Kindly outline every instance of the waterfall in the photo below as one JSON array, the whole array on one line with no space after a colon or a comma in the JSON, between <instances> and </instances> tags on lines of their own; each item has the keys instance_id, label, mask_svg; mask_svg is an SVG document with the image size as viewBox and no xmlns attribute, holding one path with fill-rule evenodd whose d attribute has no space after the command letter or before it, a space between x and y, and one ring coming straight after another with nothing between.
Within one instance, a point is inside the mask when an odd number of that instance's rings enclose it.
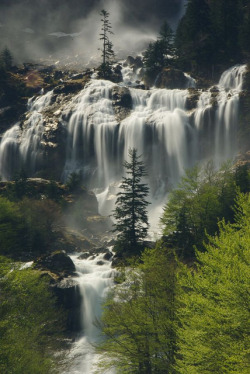
<instances>
[{"instance_id":1,"label":"waterfall","mask_svg":"<svg viewBox=\"0 0 250 374\"><path fill-rule=\"evenodd\" d=\"M13 177L13 173L18 171L23 167L31 173L36 172L36 166L42 153L41 143L43 138L44 128L43 122L44 120L41 111L50 104L53 91L49 91L48 93L36 98L32 98L28 100L28 119L25 123L25 127L21 130L20 124L16 124L4 134L0 146L0 175L4 180L8 180Z\"/></svg>"},{"instance_id":2,"label":"waterfall","mask_svg":"<svg viewBox=\"0 0 250 374\"><path fill-rule=\"evenodd\" d=\"M69 363L69 367L63 374L89 374L94 373L95 365L98 361L99 356L95 352L94 345L102 339L100 330L95 325L95 321L101 317L101 304L108 290L113 285L113 278L115 270L111 268L111 262L104 259L105 255L104 254L100 254L94 258L93 256L86 259L80 259L75 255L71 257L76 267L77 275L75 279L79 286L82 299L81 310L81 330L77 339L73 344L68 356L66 357L65 362Z\"/></svg>"},{"instance_id":3,"label":"waterfall","mask_svg":"<svg viewBox=\"0 0 250 374\"><path fill-rule=\"evenodd\" d=\"M67 134L66 159L63 174L64 181L72 171L81 171L86 185L97 193L101 214L109 214L113 207L118 186L124 171L123 162L127 157L129 147L136 147L148 171L148 182L150 189L151 210L162 205L165 201L167 191L178 182L185 169L192 167L195 163L213 159L217 167L224 161L235 156L237 152L236 130L238 117L239 93L241 91L245 66L234 66L223 73L217 85L206 91L196 90L199 98L196 108L191 111L186 111L186 101L190 94L189 89L157 89L143 90L136 87L137 74L129 67L123 67L124 81L121 86L131 83L127 89L132 99L132 109L128 108L126 118L118 119L114 107L112 90L118 86L111 81L92 79L81 92L71 98L70 102L60 109L61 115L60 120ZM27 118L22 127L18 123L5 133L0 144L0 175L5 179L10 179L14 171L23 166L31 175L41 168L44 155L43 144L44 122L44 111L51 106L53 91L29 101ZM195 81L190 77L189 85L194 87Z\"/></svg>"},{"instance_id":4,"label":"waterfall","mask_svg":"<svg viewBox=\"0 0 250 374\"><path fill-rule=\"evenodd\" d=\"M73 101L70 105L73 105L74 109L69 121L66 125L68 129L67 154L67 159L64 173L66 175L73 170L84 168L86 173L96 167L97 172L97 176L94 184L100 185L107 184L112 178L112 165L114 158L112 151L114 147L115 137L115 132L117 124L112 106L112 102L110 98L110 93L115 84L111 82L102 80L93 80Z\"/></svg>"}]
</instances>

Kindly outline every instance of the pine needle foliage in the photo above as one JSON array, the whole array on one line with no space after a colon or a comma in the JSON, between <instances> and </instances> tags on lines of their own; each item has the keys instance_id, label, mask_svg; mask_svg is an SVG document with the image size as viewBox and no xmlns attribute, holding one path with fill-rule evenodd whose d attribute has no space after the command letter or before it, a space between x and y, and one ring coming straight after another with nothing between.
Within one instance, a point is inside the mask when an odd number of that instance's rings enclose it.
<instances>
[{"instance_id":1,"label":"pine needle foliage","mask_svg":"<svg viewBox=\"0 0 250 374\"><path fill-rule=\"evenodd\" d=\"M116 207L113 213L113 217L115 218L116 222L114 226L114 232L118 232L115 248L118 254L124 254L133 255L140 252L144 239L146 238L149 225L148 222L147 207L149 203L146 199L149 192L149 188L146 184L142 182L142 178L146 176L146 171L143 163L140 159L135 148L129 150L129 154L130 160L123 163L126 170L126 175L123 179L120 187L121 191L117 194Z\"/></svg>"}]
</instances>

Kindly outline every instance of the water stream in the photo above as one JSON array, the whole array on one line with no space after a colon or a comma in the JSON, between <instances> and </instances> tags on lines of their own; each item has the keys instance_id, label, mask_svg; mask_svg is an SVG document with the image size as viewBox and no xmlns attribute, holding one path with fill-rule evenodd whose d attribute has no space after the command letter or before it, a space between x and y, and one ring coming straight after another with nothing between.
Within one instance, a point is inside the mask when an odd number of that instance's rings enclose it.
<instances>
[{"instance_id":1,"label":"water stream","mask_svg":"<svg viewBox=\"0 0 250 374\"><path fill-rule=\"evenodd\" d=\"M63 374L89 374L94 373L96 363L98 362L99 356L95 352L95 344L102 339L101 332L95 324L96 320L100 319L102 309L101 306L108 289L113 285L113 277L115 273L115 270L111 268L111 262L104 259L105 254L98 254L100 255L90 257L86 259L79 259L77 254L71 257L76 267L77 275L75 279L79 285L81 297L81 330L76 340L72 345L70 352L66 357L66 361L69 366ZM112 372L107 373L112 374Z\"/></svg>"}]
</instances>

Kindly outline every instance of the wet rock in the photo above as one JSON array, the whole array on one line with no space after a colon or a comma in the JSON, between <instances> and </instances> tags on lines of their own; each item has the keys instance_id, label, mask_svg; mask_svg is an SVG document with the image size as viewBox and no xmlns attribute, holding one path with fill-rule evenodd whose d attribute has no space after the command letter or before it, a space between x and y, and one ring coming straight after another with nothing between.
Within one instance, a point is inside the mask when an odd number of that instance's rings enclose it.
<instances>
[{"instance_id":1,"label":"wet rock","mask_svg":"<svg viewBox=\"0 0 250 374\"><path fill-rule=\"evenodd\" d=\"M90 253L89 252L85 252L81 254L77 257L77 258L81 260L82 260L86 259L90 257Z\"/></svg>"},{"instance_id":2,"label":"wet rock","mask_svg":"<svg viewBox=\"0 0 250 374\"><path fill-rule=\"evenodd\" d=\"M56 274L58 274L65 277L74 274L75 270L75 266L73 262L69 256L64 252L60 251L58 251L51 254L44 255L39 258L34 262L34 266L36 269L43 270L48 270Z\"/></svg>"},{"instance_id":3,"label":"wet rock","mask_svg":"<svg viewBox=\"0 0 250 374\"><path fill-rule=\"evenodd\" d=\"M129 115L133 105L132 98L129 89L125 87L115 86L112 88L112 92L111 94L112 98L112 102L116 116L117 116L118 121L121 121Z\"/></svg>"},{"instance_id":4,"label":"wet rock","mask_svg":"<svg viewBox=\"0 0 250 374\"><path fill-rule=\"evenodd\" d=\"M135 63L135 59L131 56L128 56L125 62L124 61L124 66L131 65L133 65Z\"/></svg>"},{"instance_id":5,"label":"wet rock","mask_svg":"<svg viewBox=\"0 0 250 374\"><path fill-rule=\"evenodd\" d=\"M104 261L100 260L99 262L98 260L96 264L100 266L104 265L106 263Z\"/></svg>"},{"instance_id":6,"label":"wet rock","mask_svg":"<svg viewBox=\"0 0 250 374\"><path fill-rule=\"evenodd\" d=\"M201 92L198 90L194 88L188 88L189 94L186 101L186 109L188 110L192 110L196 108L198 103Z\"/></svg>"},{"instance_id":7,"label":"wet rock","mask_svg":"<svg viewBox=\"0 0 250 374\"><path fill-rule=\"evenodd\" d=\"M76 93L82 89L83 89L83 84L78 82L65 82L65 83L58 86L54 89L54 93L59 94L63 93L64 94Z\"/></svg>"},{"instance_id":8,"label":"wet rock","mask_svg":"<svg viewBox=\"0 0 250 374\"><path fill-rule=\"evenodd\" d=\"M72 76L71 77L72 80L76 80L81 79L85 76L84 75L83 73L78 73L80 74L75 74Z\"/></svg>"},{"instance_id":9,"label":"wet rock","mask_svg":"<svg viewBox=\"0 0 250 374\"><path fill-rule=\"evenodd\" d=\"M110 261L113 256L112 252L108 251L104 254L103 258L104 260L109 261Z\"/></svg>"},{"instance_id":10,"label":"wet rock","mask_svg":"<svg viewBox=\"0 0 250 374\"><path fill-rule=\"evenodd\" d=\"M79 287L78 283L70 278L67 278L60 281L52 283L51 286L52 292L56 295L58 305L64 309L66 313L65 313L67 317L66 322L66 328L69 333L76 333L80 331L82 326L81 327L81 322L82 318L81 311L82 298Z\"/></svg>"},{"instance_id":11,"label":"wet rock","mask_svg":"<svg viewBox=\"0 0 250 374\"><path fill-rule=\"evenodd\" d=\"M54 79L57 80L64 78L63 77L63 72L59 70L56 70L54 73Z\"/></svg>"}]
</instances>

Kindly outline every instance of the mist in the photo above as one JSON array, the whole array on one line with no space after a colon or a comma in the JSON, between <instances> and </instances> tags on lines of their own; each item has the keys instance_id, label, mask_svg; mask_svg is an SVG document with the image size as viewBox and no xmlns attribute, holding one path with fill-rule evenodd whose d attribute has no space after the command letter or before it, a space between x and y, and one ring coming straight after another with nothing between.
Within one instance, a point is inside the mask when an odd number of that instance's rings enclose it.
<instances>
[{"instance_id":1,"label":"mist","mask_svg":"<svg viewBox=\"0 0 250 374\"><path fill-rule=\"evenodd\" d=\"M100 50L101 44L99 38L101 24L100 19L100 12L103 8L109 12L113 31L112 39L117 57L122 58L129 54L136 54L141 52L147 45L149 41L155 38L163 21L167 20L174 30L183 12L185 0L138 0L134 3L134 0L0 0L0 48L8 47L13 54L16 62L40 61L51 62L61 61L65 64L69 63L82 64L92 66L100 62Z\"/></svg>"}]
</instances>

